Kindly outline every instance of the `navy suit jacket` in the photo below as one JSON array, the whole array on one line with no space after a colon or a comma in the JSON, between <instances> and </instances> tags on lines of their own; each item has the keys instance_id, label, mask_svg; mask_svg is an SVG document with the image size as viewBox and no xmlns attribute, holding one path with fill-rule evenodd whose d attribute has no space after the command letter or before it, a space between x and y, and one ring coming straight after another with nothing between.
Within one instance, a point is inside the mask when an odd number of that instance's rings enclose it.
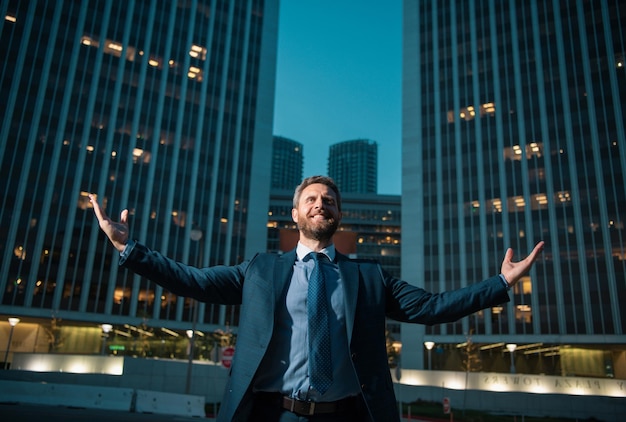
<instances>
[{"instance_id":1,"label":"navy suit jacket","mask_svg":"<svg viewBox=\"0 0 626 422\"><path fill-rule=\"evenodd\" d=\"M458 290L434 294L391 276L383 270L377 262L370 260L351 259L337 252L336 259L344 286L346 332L352 360L354 377L358 380L366 407L366 412L373 421L399 421L386 350L385 333L387 317L400 321L430 325L455 321L476 311L510 301L507 290L501 279L497 276ZM295 250L283 255L262 253L236 266L218 266L200 269L176 262L137 243L126 259L121 259L120 264L166 288L173 293L211 303L241 304L238 329L237 347L217 421L244 421L248 419L252 404L252 389L255 375L271 341L278 302L289 285L296 257Z\"/></svg>"}]
</instances>

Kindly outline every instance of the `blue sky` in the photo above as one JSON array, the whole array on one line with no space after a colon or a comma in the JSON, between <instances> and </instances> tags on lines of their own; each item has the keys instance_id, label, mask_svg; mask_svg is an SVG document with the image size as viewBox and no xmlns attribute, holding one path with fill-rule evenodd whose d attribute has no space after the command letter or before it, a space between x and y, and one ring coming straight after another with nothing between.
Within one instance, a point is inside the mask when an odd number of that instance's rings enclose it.
<instances>
[{"instance_id":1,"label":"blue sky","mask_svg":"<svg viewBox=\"0 0 626 422\"><path fill-rule=\"evenodd\" d=\"M304 144L304 176L327 173L327 159L329 146L338 142L360 138L372 139L378 142L378 194L401 194L401 103L402 45L402 1L356 0L281 0L279 25L274 134L295 140Z\"/></svg>"}]
</instances>

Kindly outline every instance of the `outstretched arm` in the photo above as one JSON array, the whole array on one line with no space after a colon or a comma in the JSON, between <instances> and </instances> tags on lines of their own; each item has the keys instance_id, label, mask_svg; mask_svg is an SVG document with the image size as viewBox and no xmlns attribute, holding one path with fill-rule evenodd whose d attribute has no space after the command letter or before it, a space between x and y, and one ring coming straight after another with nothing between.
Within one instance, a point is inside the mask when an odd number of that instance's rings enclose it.
<instances>
[{"instance_id":1,"label":"outstretched arm","mask_svg":"<svg viewBox=\"0 0 626 422\"><path fill-rule=\"evenodd\" d=\"M120 218L120 222L115 222L109 218L101 208L94 194L90 194L89 197L91 203L92 203L95 215L98 219L100 228L108 237L115 248L121 253L128 242L129 233L128 218L128 210L124 209L121 213Z\"/></svg>"},{"instance_id":2,"label":"outstretched arm","mask_svg":"<svg viewBox=\"0 0 626 422\"><path fill-rule=\"evenodd\" d=\"M534 248L532 252L525 258L517 262L512 262L513 254L513 250L510 248L507 249L501 268L501 273L505 278L510 287L514 286L519 280L519 279L529 271L536 259L539 253L543 250L544 242L540 241Z\"/></svg>"}]
</instances>

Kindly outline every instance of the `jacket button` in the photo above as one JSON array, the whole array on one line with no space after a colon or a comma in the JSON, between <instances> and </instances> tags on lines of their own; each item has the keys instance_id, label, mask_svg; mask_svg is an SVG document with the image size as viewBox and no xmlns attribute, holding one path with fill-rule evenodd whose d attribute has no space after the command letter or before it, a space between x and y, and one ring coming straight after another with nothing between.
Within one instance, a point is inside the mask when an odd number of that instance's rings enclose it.
<instances>
[{"instance_id":1,"label":"jacket button","mask_svg":"<svg viewBox=\"0 0 626 422\"><path fill-rule=\"evenodd\" d=\"M361 390L364 391L366 390L366 385L364 384L361 385Z\"/></svg>"},{"instance_id":2,"label":"jacket button","mask_svg":"<svg viewBox=\"0 0 626 422\"><path fill-rule=\"evenodd\" d=\"M356 353L352 353L351 356L351 358L353 361L356 360L357 355Z\"/></svg>"}]
</instances>

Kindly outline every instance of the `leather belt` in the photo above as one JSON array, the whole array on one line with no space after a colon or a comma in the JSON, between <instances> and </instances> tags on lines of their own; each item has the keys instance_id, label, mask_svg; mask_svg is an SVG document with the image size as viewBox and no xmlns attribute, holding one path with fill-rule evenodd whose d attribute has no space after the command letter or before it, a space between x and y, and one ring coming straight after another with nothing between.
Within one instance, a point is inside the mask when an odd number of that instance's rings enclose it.
<instances>
[{"instance_id":1,"label":"leather belt","mask_svg":"<svg viewBox=\"0 0 626 422\"><path fill-rule=\"evenodd\" d=\"M304 416L309 416L323 414L328 414L351 410L356 410L357 401L355 396L350 397L331 402L317 402L299 399L281 395L280 393L271 393L261 392L256 394L257 399L272 401L279 404L282 408L299 415Z\"/></svg>"}]
</instances>

